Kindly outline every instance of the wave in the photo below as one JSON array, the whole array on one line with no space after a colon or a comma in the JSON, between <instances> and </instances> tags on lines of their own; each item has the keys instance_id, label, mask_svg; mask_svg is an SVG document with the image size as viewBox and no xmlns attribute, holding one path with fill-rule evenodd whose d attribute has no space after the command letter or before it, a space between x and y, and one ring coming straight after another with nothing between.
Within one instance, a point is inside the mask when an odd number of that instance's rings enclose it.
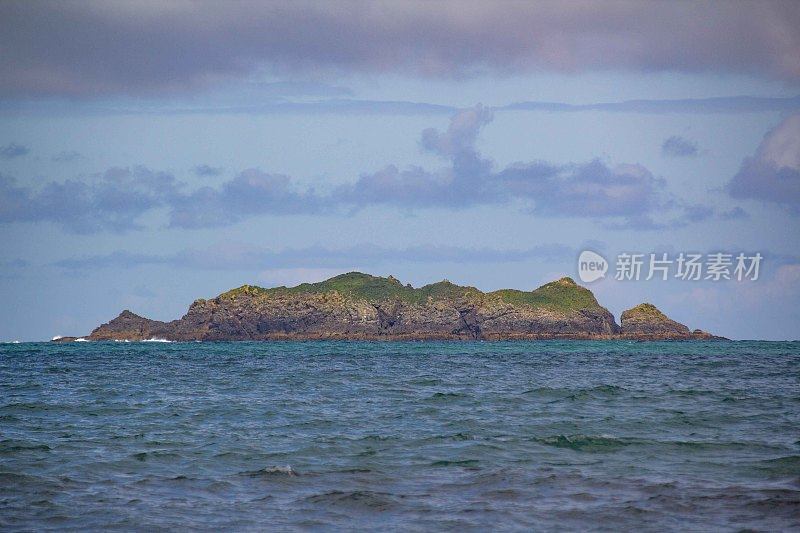
<instances>
[{"instance_id":1,"label":"wave","mask_svg":"<svg viewBox=\"0 0 800 533\"><path fill-rule=\"evenodd\" d=\"M638 442L637 440L626 438L619 438L607 435L587 435L579 434L577 435L557 435L533 438L533 441L542 444L559 448L566 448L578 451L595 452L603 452L614 451Z\"/></svg>"},{"instance_id":2,"label":"wave","mask_svg":"<svg viewBox=\"0 0 800 533\"><path fill-rule=\"evenodd\" d=\"M175 342L170 340L158 338L152 338L150 339L143 339L139 342L153 342L166 343L170 343Z\"/></svg>"},{"instance_id":3,"label":"wave","mask_svg":"<svg viewBox=\"0 0 800 533\"><path fill-rule=\"evenodd\" d=\"M448 392L436 392L428 398L428 400L443 401L453 399L464 398L468 396L462 393Z\"/></svg>"},{"instance_id":4,"label":"wave","mask_svg":"<svg viewBox=\"0 0 800 533\"><path fill-rule=\"evenodd\" d=\"M285 466L272 466L252 471L243 471L238 474L251 477L274 476L280 476L295 477L299 475L289 464Z\"/></svg>"},{"instance_id":5,"label":"wave","mask_svg":"<svg viewBox=\"0 0 800 533\"><path fill-rule=\"evenodd\" d=\"M440 460L430 463L430 466L435 467L460 466L467 467L474 467L479 465L479 461L475 459L468 459L466 460Z\"/></svg>"},{"instance_id":6,"label":"wave","mask_svg":"<svg viewBox=\"0 0 800 533\"><path fill-rule=\"evenodd\" d=\"M153 459L166 458L175 458L180 457L180 454L177 452L165 450L155 450L151 451L147 451L135 453L130 457L138 461L143 462Z\"/></svg>"},{"instance_id":7,"label":"wave","mask_svg":"<svg viewBox=\"0 0 800 533\"><path fill-rule=\"evenodd\" d=\"M366 508L377 510L386 510L397 506L397 496L389 493L365 490L357 490L355 491L334 491L310 496L305 499L307 503L350 507L350 506Z\"/></svg>"},{"instance_id":8,"label":"wave","mask_svg":"<svg viewBox=\"0 0 800 533\"><path fill-rule=\"evenodd\" d=\"M582 388L552 387L544 386L525 390L520 393L522 395L531 395L547 397L558 397L570 399L582 399L594 396L612 397L623 393L628 390L616 385L604 384L595 386Z\"/></svg>"},{"instance_id":9,"label":"wave","mask_svg":"<svg viewBox=\"0 0 800 533\"><path fill-rule=\"evenodd\" d=\"M78 337L80 338L76 338L74 342L89 342L88 339L87 339L83 337Z\"/></svg>"},{"instance_id":10,"label":"wave","mask_svg":"<svg viewBox=\"0 0 800 533\"><path fill-rule=\"evenodd\" d=\"M759 469L775 475L788 475L795 476L800 475L800 456L796 455L791 455L782 457L760 461L757 465Z\"/></svg>"},{"instance_id":11,"label":"wave","mask_svg":"<svg viewBox=\"0 0 800 533\"><path fill-rule=\"evenodd\" d=\"M0 455L2 455L25 451L50 451L53 449L46 444L15 439L5 439L0 442Z\"/></svg>"}]
</instances>

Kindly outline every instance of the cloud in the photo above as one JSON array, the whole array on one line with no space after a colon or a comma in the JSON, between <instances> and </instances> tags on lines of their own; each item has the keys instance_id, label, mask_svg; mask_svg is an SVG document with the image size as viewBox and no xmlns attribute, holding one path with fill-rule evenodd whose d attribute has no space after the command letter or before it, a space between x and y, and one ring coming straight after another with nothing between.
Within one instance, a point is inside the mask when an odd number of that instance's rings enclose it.
<instances>
[{"instance_id":1,"label":"cloud","mask_svg":"<svg viewBox=\"0 0 800 533\"><path fill-rule=\"evenodd\" d=\"M168 198L176 193L178 184L173 176L165 173L152 171L144 167L128 168L111 168L91 181L68 180L61 182L48 182L39 191L17 186L14 179L0 173L0 222L54 222L75 233L89 233L106 230L120 232L141 227L137 222L138 217L155 208L163 205Z\"/></svg>"},{"instance_id":2,"label":"cloud","mask_svg":"<svg viewBox=\"0 0 800 533\"><path fill-rule=\"evenodd\" d=\"M200 2L180 3L139 2L109 6L103 2L28 2L15 0L0 3L0 72L0 95L8 97L172 94L263 71L318 73L332 71L411 74L421 76L460 77L487 73L612 71L737 73L798 82L800 77L800 8L795 1L670 3L628 1L605 3L582 1L515 4L453 0L438 2Z\"/></svg>"},{"instance_id":3,"label":"cloud","mask_svg":"<svg viewBox=\"0 0 800 533\"><path fill-rule=\"evenodd\" d=\"M71 162L84 158L79 152L75 151L63 151L57 154L56 154L51 157L51 161L56 162Z\"/></svg>"},{"instance_id":4,"label":"cloud","mask_svg":"<svg viewBox=\"0 0 800 533\"><path fill-rule=\"evenodd\" d=\"M513 165L498 174L499 183L519 197L528 197L535 203L532 212L547 216L615 217L643 215L660 206L659 190L663 188L664 181L656 178L645 168L640 165L621 165L611 168L597 159L585 164L560 166L541 162Z\"/></svg>"},{"instance_id":5,"label":"cloud","mask_svg":"<svg viewBox=\"0 0 800 533\"><path fill-rule=\"evenodd\" d=\"M664 180L656 177L645 167L635 164L610 165L598 159L582 164L557 165L541 161L513 164L497 171L493 161L482 156L474 147L480 129L491 120L491 112L479 105L454 114L446 131L427 129L422 132L421 147L447 160L446 166L433 170L413 166L405 168L389 165L375 172L364 173L354 182L321 192L301 186L288 176L249 169L218 185L189 190L171 175L139 167L131 169L111 169L90 182L71 180L47 183L41 190L20 187L10 178L0 175L0 198L5 200L0 209L0 222L53 221L75 232L124 231L140 227L138 218L151 210L164 209L171 227L189 229L225 226L259 215L327 215L348 213L371 206L389 206L403 209L426 208L460 209L473 206L521 203L524 209L537 216L605 219L608 228L658 229L701 221L710 218L709 209L702 206L683 206L664 192ZM681 218L668 223L653 221L652 215L668 216L677 209L682 211ZM211 172L201 165L202 172Z\"/></svg>"},{"instance_id":6,"label":"cloud","mask_svg":"<svg viewBox=\"0 0 800 533\"><path fill-rule=\"evenodd\" d=\"M709 205L695 204L687 204L674 200L670 200L663 205L662 209L668 213L668 217L657 220L649 213L636 214L619 219L613 219L605 222L601 225L606 229L617 230L656 231L677 229L686 227L690 225L711 220L734 220L746 218L749 216L745 211L738 207L725 211L721 211Z\"/></svg>"},{"instance_id":7,"label":"cloud","mask_svg":"<svg viewBox=\"0 0 800 533\"><path fill-rule=\"evenodd\" d=\"M29 149L25 146L17 144L13 142L4 146L0 146L0 159L8 160L23 156L29 153Z\"/></svg>"},{"instance_id":8,"label":"cloud","mask_svg":"<svg viewBox=\"0 0 800 533\"><path fill-rule=\"evenodd\" d=\"M231 105L180 107L161 106L150 109L135 108L130 110L123 107L109 108L83 104L84 109L97 113L129 113L134 110L138 112L150 112L156 114L243 114L251 115L258 114L363 114L424 115L452 114L458 110L456 107L422 102L348 99L325 99L325 100L306 102L276 101ZM76 104L72 104L73 110Z\"/></svg>"},{"instance_id":9,"label":"cloud","mask_svg":"<svg viewBox=\"0 0 800 533\"><path fill-rule=\"evenodd\" d=\"M18 258L16 259L0 260L0 279L12 279L20 277L24 272L28 271L30 264L28 261Z\"/></svg>"},{"instance_id":10,"label":"cloud","mask_svg":"<svg viewBox=\"0 0 800 533\"><path fill-rule=\"evenodd\" d=\"M768 97L733 96L729 97L721 97L678 99L631 100L619 102L610 102L582 104L571 104L552 102L530 101L513 103L496 109L501 110L519 110L557 112L576 112L595 111L656 114L665 113L687 113L691 114L769 112L774 111L790 111L800 109L800 96L788 97Z\"/></svg>"},{"instance_id":11,"label":"cloud","mask_svg":"<svg viewBox=\"0 0 800 533\"><path fill-rule=\"evenodd\" d=\"M661 148L662 154L669 157L695 157L698 153L698 147L696 142L687 139L679 136L671 136L664 141Z\"/></svg>"},{"instance_id":12,"label":"cloud","mask_svg":"<svg viewBox=\"0 0 800 533\"><path fill-rule=\"evenodd\" d=\"M290 177L283 175L265 173L257 169L247 169L219 188L205 187L187 194L177 194L170 197L170 226L182 228L195 228L219 226L231 224L252 216L267 214L307 214L320 212L325 207L322 200L313 190L302 191L295 187Z\"/></svg>"},{"instance_id":13,"label":"cloud","mask_svg":"<svg viewBox=\"0 0 800 533\"><path fill-rule=\"evenodd\" d=\"M120 101L112 107L100 102L89 100L26 100L22 101L0 100L0 111L39 112L66 114L116 115L133 113L166 115L225 114L269 115L284 114L327 114L348 115L381 114L415 116L454 114L461 110L455 106L413 101L396 101L328 98L312 101L288 101L281 99L264 101L264 95L251 95L247 98L238 98L235 105L221 103L189 106L161 101L156 105L133 101ZM607 103L573 104L537 101L520 102L484 109L493 113L513 111L558 112L570 113L595 111L652 114L680 113L693 114L732 114L774 112L790 112L800 110L800 96L788 97L766 97L734 96L696 99L652 100L635 100ZM254 101L241 103L249 98Z\"/></svg>"},{"instance_id":14,"label":"cloud","mask_svg":"<svg viewBox=\"0 0 800 533\"><path fill-rule=\"evenodd\" d=\"M453 157L451 166L432 172L416 166L401 170L393 164L373 174L364 174L353 184L339 187L332 196L332 201L337 204L358 209L375 205L383 205L401 208L438 208L455 209L481 205L496 204L509 200L506 192L498 187L491 170L491 162L482 158L474 152L465 151Z\"/></svg>"},{"instance_id":15,"label":"cloud","mask_svg":"<svg viewBox=\"0 0 800 533\"><path fill-rule=\"evenodd\" d=\"M211 115L215 114L230 115L242 114L253 115L307 114L322 115L353 115L384 114L409 116L450 115L459 110L455 106L411 101L346 99L325 99L313 101L287 101L283 99L264 99L264 95L254 95L247 98L238 96L233 103L225 102L203 101L196 105L187 105L183 103L166 100L160 100L155 103L147 100L115 100L113 106L102 100L78 99L60 100L45 99L39 100L3 100L0 96L0 111L23 113L98 115L102 116L138 114L149 115Z\"/></svg>"},{"instance_id":16,"label":"cloud","mask_svg":"<svg viewBox=\"0 0 800 533\"><path fill-rule=\"evenodd\" d=\"M493 120L493 115L490 109L485 108L479 104L473 108L464 110L454 115L446 131L442 133L433 128L424 129L422 133L421 145L425 150L444 157L453 157L465 151L471 151L481 128Z\"/></svg>"},{"instance_id":17,"label":"cloud","mask_svg":"<svg viewBox=\"0 0 800 533\"><path fill-rule=\"evenodd\" d=\"M300 97L344 97L353 95L353 91L346 87L336 86L324 83L312 81L278 81L280 82L260 83L251 83L247 87L257 92L260 96L283 97L287 96Z\"/></svg>"},{"instance_id":18,"label":"cloud","mask_svg":"<svg viewBox=\"0 0 800 533\"><path fill-rule=\"evenodd\" d=\"M619 217L642 217L654 211L672 207L663 192L664 182L640 165L616 165L612 167L598 159L582 164L556 165L540 161L513 164L498 171L492 161L481 156L474 147L479 129L491 121L492 113L479 105L455 114L445 132L427 129L422 132L421 144L424 149L448 159L451 165L433 172L416 166L403 169L390 165L377 172L362 175L355 183L341 187L332 195L335 203L363 207L371 205L389 205L404 208L432 207L461 208L478 205L499 204L517 200L533 205L528 210L533 214L550 217L587 217L596 218Z\"/></svg>"},{"instance_id":19,"label":"cloud","mask_svg":"<svg viewBox=\"0 0 800 533\"><path fill-rule=\"evenodd\" d=\"M214 167L204 164L198 165L193 168L194 173L198 176L218 176L221 174L223 169L220 167Z\"/></svg>"},{"instance_id":20,"label":"cloud","mask_svg":"<svg viewBox=\"0 0 800 533\"><path fill-rule=\"evenodd\" d=\"M310 247L275 251L243 244L225 243L203 249L186 249L173 254L141 254L119 251L108 254L66 259L55 262L52 266L71 271L130 268L152 265L167 265L173 267L204 270L255 270L289 268L333 268L350 267L354 264L369 266L402 263L502 263L532 260L551 261L564 261L573 259L577 254L577 250L561 244L545 244L522 250L499 250L483 248L472 249L449 246L416 246L399 249L391 249L374 245L364 244L336 250L320 247Z\"/></svg>"},{"instance_id":21,"label":"cloud","mask_svg":"<svg viewBox=\"0 0 800 533\"><path fill-rule=\"evenodd\" d=\"M800 214L800 114L795 114L788 117L765 135L754 156L746 158L743 162L739 171L727 185L728 192L734 198L755 200L782 205L795 214Z\"/></svg>"},{"instance_id":22,"label":"cloud","mask_svg":"<svg viewBox=\"0 0 800 533\"><path fill-rule=\"evenodd\" d=\"M737 206L720 214L720 217L724 220L739 220L748 219L750 216L744 209L739 206Z\"/></svg>"}]
</instances>

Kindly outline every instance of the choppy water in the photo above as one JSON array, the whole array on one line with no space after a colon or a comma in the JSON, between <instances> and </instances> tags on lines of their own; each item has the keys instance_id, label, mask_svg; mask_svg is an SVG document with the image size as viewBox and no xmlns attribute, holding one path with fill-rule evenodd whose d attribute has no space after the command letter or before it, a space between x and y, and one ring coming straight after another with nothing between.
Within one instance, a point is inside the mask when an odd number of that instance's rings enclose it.
<instances>
[{"instance_id":1,"label":"choppy water","mask_svg":"<svg viewBox=\"0 0 800 533\"><path fill-rule=\"evenodd\" d=\"M7 530L55 528L92 529L294 529L298 528L441 529L724 529L787 530L800 527L800 343L722 342L632 343L620 342L399 343L333 342L283 343L136 343L24 344L0 346L0 527Z\"/></svg>"}]
</instances>

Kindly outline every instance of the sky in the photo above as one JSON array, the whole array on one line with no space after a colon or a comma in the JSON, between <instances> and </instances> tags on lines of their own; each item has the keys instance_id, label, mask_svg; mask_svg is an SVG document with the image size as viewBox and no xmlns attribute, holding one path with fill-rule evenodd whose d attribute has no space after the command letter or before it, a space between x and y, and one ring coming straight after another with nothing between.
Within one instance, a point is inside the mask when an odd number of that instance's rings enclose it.
<instances>
[{"instance_id":1,"label":"sky","mask_svg":"<svg viewBox=\"0 0 800 533\"><path fill-rule=\"evenodd\" d=\"M506 287L529 290L566 275L579 280L577 256L586 249L600 254L611 263L606 277L585 284L614 315L647 300L680 322L734 339L800 339L800 5L796 2L342 2L49 2L8 0L0 3L0 274L0 341L46 340L56 335L82 335L126 309L162 321L181 317L195 298L208 298L242 284L273 286L320 280L353 270L394 277L417 286L445 279L487 291ZM758 279L686 279L617 280L613 274L620 253L677 257L681 254L762 254Z\"/></svg>"}]
</instances>

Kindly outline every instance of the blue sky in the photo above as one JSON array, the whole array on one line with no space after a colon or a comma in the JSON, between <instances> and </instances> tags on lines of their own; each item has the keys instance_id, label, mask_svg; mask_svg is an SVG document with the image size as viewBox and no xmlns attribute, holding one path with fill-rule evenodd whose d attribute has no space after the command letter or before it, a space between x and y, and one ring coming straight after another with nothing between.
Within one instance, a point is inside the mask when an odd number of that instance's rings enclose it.
<instances>
[{"instance_id":1,"label":"blue sky","mask_svg":"<svg viewBox=\"0 0 800 533\"><path fill-rule=\"evenodd\" d=\"M531 289L563 275L576 276L576 258L587 247L613 259L619 252L761 252L765 258L758 281L599 281L589 286L614 314L648 300L681 322L734 338L797 339L800 323L800 242L800 10L795 3L540 3L342 3L130 4L5 2L0 11L0 279L0 340L43 340L55 335L84 334L125 308L157 320L179 318L194 298L209 297L245 282L268 286L320 280L355 268L419 285L445 279L489 290L506 287Z\"/></svg>"}]
</instances>

